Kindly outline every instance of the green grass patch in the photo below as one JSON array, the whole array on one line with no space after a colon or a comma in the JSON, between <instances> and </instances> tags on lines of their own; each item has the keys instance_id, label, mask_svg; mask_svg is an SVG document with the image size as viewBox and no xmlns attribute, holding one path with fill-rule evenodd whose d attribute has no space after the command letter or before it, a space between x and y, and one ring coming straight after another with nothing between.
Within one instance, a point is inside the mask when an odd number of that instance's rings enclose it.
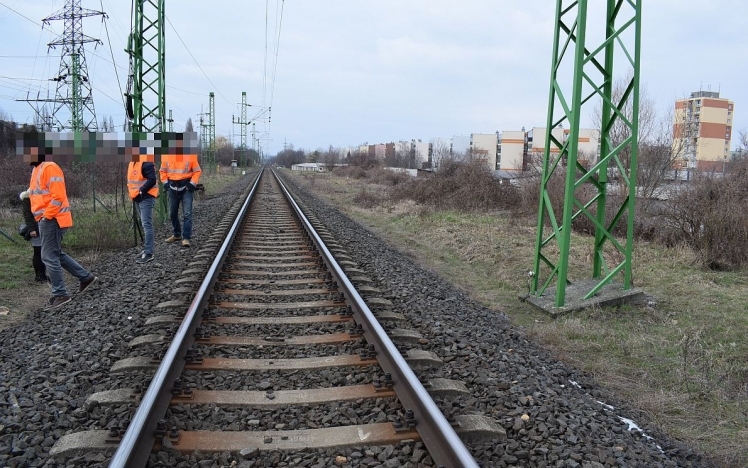
<instances>
[{"instance_id":1,"label":"green grass patch","mask_svg":"<svg viewBox=\"0 0 748 468\"><path fill-rule=\"evenodd\" d=\"M16 245L0 234L0 290L7 290L15 288L34 280L34 272L31 260L33 255L33 251L30 242L25 241L22 237L17 235L17 226L11 230L8 225L2 225L2 230L10 236L15 235Z\"/></svg>"}]
</instances>

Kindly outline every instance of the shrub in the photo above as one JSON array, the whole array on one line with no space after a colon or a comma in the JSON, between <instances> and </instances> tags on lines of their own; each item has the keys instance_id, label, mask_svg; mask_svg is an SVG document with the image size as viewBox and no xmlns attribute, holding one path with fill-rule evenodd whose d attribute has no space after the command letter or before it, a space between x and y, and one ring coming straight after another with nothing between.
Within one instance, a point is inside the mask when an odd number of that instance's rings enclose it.
<instances>
[{"instance_id":1,"label":"shrub","mask_svg":"<svg viewBox=\"0 0 748 468\"><path fill-rule=\"evenodd\" d=\"M725 176L717 178L707 174L697 174L688 187L680 192L662 207L658 213L661 227L658 238L666 244L684 243L694 250L702 266L716 270L733 270L742 268L748 265L748 219L745 215L748 210L748 161L743 161L734 165Z\"/></svg>"},{"instance_id":2,"label":"shrub","mask_svg":"<svg viewBox=\"0 0 748 468\"><path fill-rule=\"evenodd\" d=\"M363 187L360 192L355 195L352 200L355 204L361 207L366 208L374 208L381 205L384 201L384 197L376 193L366 190L366 187Z\"/></svg>"},{"instance_id":3,"label":"shrub","mask_svg":"<svg viewBox=\"0 0 748 468\"><path fill-rule=\"evenodd\" d=\"M396 200L410 199L420 204L440 209L454 209L464 211L474 211L507 208L516 205L519 198L517 190L508 183L503 183L494 177L489 169L480 161L462 162L452 161L444 161L441 167L433 176L414 179L398 184L393 188L392 197Z\"/></svg>"},{"instance_id":4,"label":"shrub","mask_svg":"<svg viewBox=\"0 0 748 468\"><path fill-rule=\"evenodd\" d=\"M365 169L359 166L343 166L341 167L336 167L333 171L333 175L341 177L347 177L358 180L360 179L364 179L368 177L367 172Z\"/></svg>"}]
</instances>

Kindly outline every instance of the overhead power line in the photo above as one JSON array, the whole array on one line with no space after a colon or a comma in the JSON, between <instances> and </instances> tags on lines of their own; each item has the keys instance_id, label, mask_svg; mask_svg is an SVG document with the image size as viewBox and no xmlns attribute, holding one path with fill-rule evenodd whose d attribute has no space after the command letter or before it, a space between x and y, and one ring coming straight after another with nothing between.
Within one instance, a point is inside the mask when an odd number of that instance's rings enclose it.
<instances>
[{"instance_id":1,"label":"overhead power line","mask_svg":"<svg viewBox=\"0 0 748 468\"><path fill-rule=\"evenodd\" d=\"M176 34L182 44L202 73L208 81L213 87L229 105L233 107L234 104L226 98L223 94L218 88L212 81L204 71L192 53L189 49L177 30L173 25L167 15L165 18Z\"/></svg>"},{"instance_id":2,"label":"overhead power line","mask_svg":"<svg viewBox=\"0 0 748 468\"><path fill-rule=\"evenodd\" d=\"M0 5L3 6L12 12L20 16L36 25L41 27L43 25L31 19L14 9L2 2L0 2Z\"/></svg>"}]
</instances>

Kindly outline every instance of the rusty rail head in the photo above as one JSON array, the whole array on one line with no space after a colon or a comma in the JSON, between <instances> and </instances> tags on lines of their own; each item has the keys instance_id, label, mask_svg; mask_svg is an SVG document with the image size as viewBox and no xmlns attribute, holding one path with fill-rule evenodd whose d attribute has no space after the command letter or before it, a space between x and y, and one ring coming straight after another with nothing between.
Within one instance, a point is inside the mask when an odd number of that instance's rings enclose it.
<instances>
[{"instance_id":1,"label":"rusty rail head","mask_svg":"<svg viewBox=\"0 0 748 468\"><path fill-rule=\"evenodd\" d=\"M202 311L228 253L230 247L247 210L253 198L264 169L261 169L249 194L232 225L218 253L187 311L160 365L156 371L110 463L108 468L122 468L145 467L154 445L156 425L165 415L172 397L171 390L175 379L181 374L185 364L184 358L187 350L194 342L194 332L201 317Z\"/></svg>"},{"instance_id":2,"label":"rusty rail head","mask_svg":"<svg viewBox=\"0 0 748 468\"><path fill-rule=\"evenodd\" d=\"M326 246L309 221L294 200L279 177L271 170L278 181L284 193L316 246L320 254L337 283L340 291L344 293L346 302L352 309L356 320L364 326L364 335L368 342L375 345L377 353L377 359L384 371L390 373L394 382L394 389L404 408L413 410L417 424L416 428L434 461L439 465L450 467L478 467L476 462L444 416L397 349Z\"/></svg>"}]
</instances>

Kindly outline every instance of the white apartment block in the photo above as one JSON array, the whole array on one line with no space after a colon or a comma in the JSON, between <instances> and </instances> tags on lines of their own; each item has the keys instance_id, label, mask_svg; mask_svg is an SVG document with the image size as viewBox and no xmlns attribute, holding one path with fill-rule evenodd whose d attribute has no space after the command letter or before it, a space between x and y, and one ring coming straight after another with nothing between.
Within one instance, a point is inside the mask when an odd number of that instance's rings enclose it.
<instances>
[{"instance_id":1,"label":"white apartment block","mask_svg":"<svg viewBox=\"0 0 748 468\"><path fill-rule=\"evenodd\" d=\"M497 133L481 134L471 134L470 139L470 144L471 154L473 159L483 161L490 170L496 170L497 166L497 158L499 134Z\"/></svg>"}]
</instances>

